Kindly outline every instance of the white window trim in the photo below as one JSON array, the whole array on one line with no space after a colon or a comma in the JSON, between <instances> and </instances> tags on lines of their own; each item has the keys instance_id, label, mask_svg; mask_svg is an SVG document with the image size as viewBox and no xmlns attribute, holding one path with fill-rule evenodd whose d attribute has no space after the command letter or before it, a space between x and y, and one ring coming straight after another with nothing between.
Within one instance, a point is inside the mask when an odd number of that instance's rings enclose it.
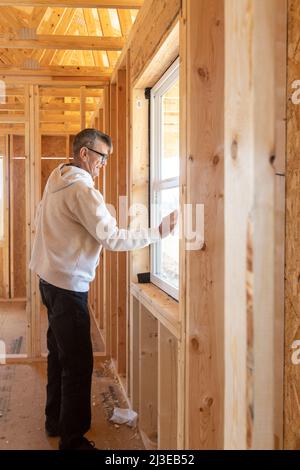
<instances>
[{"instance_id":1,"label":"white window trim","mask_svg":"<svg viewBox=\"0 0 300 470\"><path fill-rule=\"evenodd\" d=\"M161 97L178 78L179 70L179 57L151 90L151 149L150 158L151 176L150 185L151 205L159 203L157 197L157 191L179 187L179 177L172 178L161 180L160 167L160 159L155 157L160 154L161 144L160 134L161 124L161 106L156 105L158 99L161 105ZM161 258L161 245L158 243L150 247L151 258L150 281L178 301L179 299L179 290L159 277L153 274L156 270L156 258ZM159 223L157 211L151 210L151 227L157 227Z\"/></svg>"}]
</instances>

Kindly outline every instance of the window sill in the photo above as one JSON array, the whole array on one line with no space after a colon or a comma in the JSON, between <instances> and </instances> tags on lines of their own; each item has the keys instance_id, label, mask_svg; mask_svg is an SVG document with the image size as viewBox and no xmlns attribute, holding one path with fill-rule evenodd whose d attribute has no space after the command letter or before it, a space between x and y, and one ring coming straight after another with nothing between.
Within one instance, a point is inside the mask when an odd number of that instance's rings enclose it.
<instances>
[{"instance_id":1,"label":"window sill","mask_svg":"<svg viewBox=\"0 0 300 470\"><path fill-rule=\"evenodd\" d=\"M140 284L132 282L131 285L131 293L142 305L146 307L148 311L164 325L176 338L180 340L181 334L179 314L179 303L152 283Z\"/></svg>"}]
</instances>

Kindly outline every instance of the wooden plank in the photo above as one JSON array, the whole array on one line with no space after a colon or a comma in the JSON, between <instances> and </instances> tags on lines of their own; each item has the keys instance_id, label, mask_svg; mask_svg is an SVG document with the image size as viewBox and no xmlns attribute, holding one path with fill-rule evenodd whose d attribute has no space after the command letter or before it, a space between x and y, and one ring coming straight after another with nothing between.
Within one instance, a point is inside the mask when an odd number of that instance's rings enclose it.
<instances>
[{"instance_id":1,"label":"wooden plank","mask_svg":"<svg viewBox=\"0 0 300 470\"><path fill-rule=\"evenodd\" d=\"M30 28L33 28L37 30L41 22L42 22L47 9L47 6L42 6L44 7L35 7L32 12L30 20Z\"/></svg>"},{"instance_id":2,"label":"wooden plank","mask_svg":"<svg viewBox=\"0 0 300 470\"><path fill-rule=\"evenodd\" d=\"M0 123L4 123L8 124L13 123L21 123L25 121L25 117L24 115L20 115L2 114L4 115L0 115Z\"/></svg>"},{"instance_id":3,"label":"wooden plank","mask_svg":"<svg viewBox=\"0 0 300 470\"><path fill-rule=\"evenodd\" d=\"M140 345L139 337L140 305L138 301L135 297L131 295L130 320L129 324L130 326L130 379L131 383L130 388L130 399L132 408L139 414L139 386L140 382L139 375L139 343Z\"/></svg>"},{"instance_id":4,"label":"wooden plank","mask_svg":"<svg viewBox=\"0 0 300 470\"><path fill-rule=\"evenodd\" d=\"M142 88L151 87L155 85L164 73L171 65L174 61L179 55L179 20L170 31L168 35L162 45L149 63L145 65L145 70L137 81L135 85L138 88Z\"/></svg>"},{"instance_id":5,"label":"wooden plank","mask_svg":"<svg viewBox=\"0 0 300 470\"><path fill-rule=\"evenodd\" d=\"M120 9L124 8L137 9L141 7L143 3L143 0L71 0L67 1L67 0L60 1L56 0L5 0L1 2L1 6L27 6L42 7L44 6L53 8L54 7L71 8L69 7L78 8L115 8Z\"/></svg>"},{"instance_id":6,"label":"wooden plank","mask_svg":"<svg viewBox=\"0 0 300 470\"><path fill-rule=\"evenodd\" d=\"M144 442L147 440L148 446L155 449L157 445L157 439L158 427L157 428L158 405L158 321L141 305L140 309L139 332L139 351L140 363L139 376L140 384L139 389L140 393L139 398L140 411L139 418L139 426Z\"/></svg>"},{"instance_id":7,"label":"wooden plank","mask_svg":"<svg viewBox=\"0 0 300 470\"><path fill-rule=\"evenodd\" d=\"M11 152L11 157L10 164L11 170L10 201L11 213L10 215L11 225L10 229L11 237L10 243L11 247L10 254L11 276L11 296L17 298L26 297L26 219L25 217L26 213L25 200L26 202L25 185L25 147L24 149L25 140L23 136L11 136L11 142L10 146ZM20 159L13 159L18 156Z\"/></svg>"},{"instance_id":8,"label":"wooden plank","mask_svg":"<svg viewBox=\"0 0 300 470\"><path fill-rule=\"evenodd\" d=\"M108 36L112 37L116 34L113 29L111 22L111 18L108 9L98 8L98 16L102 31L104 36ZM118 55L117 52L113 51L107 51L106 56L108 60L109 64L110 67L114 67L118 59Z\"/></svg>"},{"instance_id":9,"label":"wooden plank","mask_svg":"<svg viewBox=\"0 0 300 470\"><path fill-rule=\"evenodd\" d=\"M80 121L80 115L79 113L74 115L58 114L48 114L50 113L41 112L40 115L40 123L49 122L55 123L56 122L64 123L64 122L68 123L77 124L79 125Z\"/></svg>"},{"instance_id":10,"label":"wooden plank","mask_svg":"<svg viewBox=\"0 0 300 470\"><path fill-rule=\"evenodd\" d=\"M180 189L179 202L181 207L186 207L187 171L187 77L188 73L187 60L188 58L186 53L187 49L187 4L185 1L182 5L179 28L180 65L179 72L180 119L179 123L180 141L180 172L179 179ZM178 422L177 445L178 449L184 449L185 433L185 400L186 380L185 375L186 353L186 290L186 266L185 243L184 237L180 237L179 244L179 306L180 332L180 338L178 356ZM186 227L183 211L180 211L178 223L182 233L185 233Z\"/></svg>"},{"instance_id":11,"label":"wooden plank","mask_svg":"<svg viewBox=\"0 0 300 470\"><path fill-rule=\"evenodd\" d=\"M111 191L110 189L111 198L110 202L113 207L115 212L114 216L117 217L118 203L117 193L118 171L118 151L117 128L117 108L116 85L112 85L110 89L110 133L113 143L113 152L109 160L108 164L111 168L110 171L111 177L110 181ZM110 303L111 307L110 312L110 339L111 353L112 357L116 359L117 355L117 323L118 301L118 256L117 252L111 252L111 270L110 274L111 294Z\"/></svg>"},{"instance_id":12,"label":"wooden plank","mask_svg":"<svg viewBox=\"0 0 300 470\"><path fill-rule=\"evenodd\" d=\"M131 52L131 82L134 83L142 73L145 67L163 43L178 18L179 13L181 6L181 0L168 0L168 2L161 2L161 0L145 0L142 8L132 28L128 38L116 65L115 70L125 66L126 60L126 55L129 48ZM116 74L113 74L112 81L114 84L116 79ZM151 21L148 20L151 16Z\"/></svg>"},{"instance_id":13,"label":"wooden plank","mask_svg":"<svg viewBox=\"0 0 300 470\"><path fill-rule=\"evenodd\" d=\"M9 163L9 149L8 136L6 135L3 141L4 147L2 150L4 158L3 161L3 167L4 179L3 183L4 205L4 213L3 217L4 221L4 239L2 245L2 298L10 298L10 264L9 239L10 235L9 212L9 202L10 181L9 170L10 172Z\"/></svg>"},{"instance_id":14,"label":"wooden plank","mask_svg":"<svg viewBox=\"0 0 300 470\"><path fill-rule=\"evenodd\" d=\"M40 94L41 97L49 97L53 96L58 97L80 97L81 95L80 87L76 88L62 87L58 88L50 87L41 87ZM86 91L86 96L91 97L101 97L103 93L101 89L93 89L87 88Z\"/></svg>"},{"instance_id":15,"label":"wooden plank","mask_svg":"<svg viewBox=\"0 0 300 470\"><path fill-rule=\"evenodd\" d=\"M65 9L62 15L61 16L60 21L57 22L55 28L52 32L52 34L59 35L66 35L68 32L70 26L74 20L76 10L77 9L74 8L70 9ZM46 50L48 51L44 51L43 56L40 62L41 65L46 65L52 64L52 62L56 53L55 51L51 50Z\"/></svg>"},{"instance_id":16,"label":"wooden plank","mask_svg":"<svg viewBox=\"0 0 300 470\"><path fill-rule=\"evenodd\" d=\"M225 188L228 188L225 194L225 251L226 255L225 276L225 360L226 367L225 412L225 449L274 449L274 261L275 243L274 216L275 212L274 197L274 169L272 165L275 146L275 79L275 17L274 2L270 0L262 2L258 0L246 1L236 0L225 5L226 78L225 83Z\"/></svg>"},{"instance_id":17,"label":"wooden plank","mask_svg":"<svg viewBox=\"0 0 300 470\"><path fill-rule=\"evenodd\" d=\"M123 50L122 49L125 43L124 38L120 37L101 37L81 36L47 35L43 35L39 34L35 39L19 39L12 36L0 35L0 49L4 48L13 49L53 49L76 50L86 50L115 51Z\"/></svg>"},{"instance_id":18,"label":"wooden plank","mask_svg":"<svg viewBox=\"0 0 300 470\"><path fill-rule=\"evenodd\" d=\"M295 80L299 80L299 72L300 56L299 52L300 30L300 3L294 0L288 0L288 66L287 87L288 91L287 120L287 151L286 174L286 230L285 251L286 255L285 276L285 350L284 397L284 449L300 449L299 422L300 418L299 395L300 374L299 359L300 330L299 325L300 298L299 293L299 268L300 264L299 251L300 246L299 231L299 216L300 212L299 197L300 166L299 155L300 147L299 132L300 107L292 97L295 90L292 86Z\"/></svg>"},{"instance_id":19,"label":"wooden plank","mask_svg":"<svg viewBox=\"0 0 300 470\"><path fill-rule=\"evenodd\" d=\"M43 111L65 111L80 112L80 103L45 103L40 106L40 110ZM92 112L96 110L96 105L87 103L86 106L86 111L88 112ZM5 109L6 109L5 106L9 107L9 103L8 105L1 105L4 107L2 108L0 104L0 109ZM20 108L16 108L14 109L18 109Z\"/></svg>"},{"instance_id":20,"label":"wooden plank","mask_svg":"<svg viewBox=\"0 0 300 470\"><path fill-rule=\"evenodd\" d=\"M83 10L83 14L86 25L86 28L89 35L94 36L99 36L99 30L97 27L95 19L93 15L93 10L85 8ZM96 66L103 66L102 56L100 52L98 51L92 51L93 58L95 67Z\"/></svg>"},{"instance_id":21,"label":"wooden plank","mask_svg":"<svg viewBox=\"0 0 300 470\"><path fill-rule=\"evenodd\" d=\"M178 381L178 343L176 338L160 323L158 323L158 447L160 450L175 449L177 448L178 406L178 395L177 391Z\"/></svg>"},{"instance_id":22,"label":"wooden plank","mask_svg":"<svg viewBox=\"0 0 300 470\"><path fill-rule=\"evenodd\" d=\"M84 77L56 76L40 76L31 75L33 76L5 75L0 75L1 79L9 86L16 83L20 82L24 84L28 83L29 84L45 86L58 87L60 86L67 87L81 86L98 87L104 88L107 84L109 80L106 76L103 80L99 79L95 79L95 77Z\"/></svg>"},{"instance_id":23,"label":"wooden plank","mask_svg":"<svg viewBox=\"0 0 300 470\"><path fill-rule=\"evenodd\" d=\"M27 222L26 243L26 266L29 266L29 262L35 234L34 223L38 204L41 198L41 193L40 180L41 176L40 157L41 149L39 131L39 91L37 85L31 85L30 87L26 86L25 103L26 113L29 117L29 122L26 123L25 142L26 172L26 218ZM26 286L26 294L27 299L26 308L28 321L27 340L27 353L30 358L40 357L41 353L40 322L40 302L38 281L38 277L31 271L27 267Z\"/></svg>"},{"instance_id":24,"label":"wooden plank","mask_svg":"<svg viewBox=\"0 0 300 470\"><path fill-rule=\"evenodd\" d=\"M149 115L149 101L145 99L145 93L143 89L132 88L132 96L130 126L130 169L130 197L129 201L131 209L134 204L142 204L146 207L149 207L149 195L148 191L149 173L148 117ZM130 255L130 281L137 282L137 273L150 271L149 247L145 248L131 252ZM137 205L136 210L132 210L130 223L132 228L148 227L148 214L140 210Z\"/></svg>"},{"instance_id":25,"label":"wooden plank","mask_svg":"<svg viewBox=\"0 0 300 470\"><path fill-rule=\"evenodd\" d=\"M85 87L81 87L80 90L80 124L81 130L85 129L86 127L86 91Z\"/></svg>"},{"instance_id":26,"label":"wooden plank","mask_svg":"<svg viewBox=\"0 0 300 470\"><path fill-rule=\"evenodd\" d=\"M274 302L275 310L274 351L275 376L274 387L274 421L275 449L283 449L283 425L284 387L283 383L284 377L284 282L285 254L284 250L285 244L285 184L286 134L286 115L287 107L286 103L287 89L286 77L287 73L287 0L276 0L276 35L275 62L276 70L275 74L276 82L276 145L274 166L276 171L275 192L275 298Z\"/></svg>"},{"instance_id":27,"label":"wooden plank","mask_svg":"<svg viewBox=\"0 0 300 470\"><path fill-rule=\"evenodd\" d=\"M224 341L224 287L223 283L224 255L224 211L223 206L224 176L224 160L223 156L224 132L224 0L204 1L191 0L185 3L186 15L186 61L184 74L186 78L187 140L187 147L184 153L187 167L186 194L186 202L196 210L196 204L204 204L205 209L204 246L201 239L191 246L186 246L186 418L185 448L194 449L223 449L224 391L223 345ZM205 108L199 104L205 102ZM201 295L198 294L201 285Z\"/></svg>"},{"instance_id":28,"label":"wooden plank","mask_svg":"<svg viewBox=\"0 0 300 470\"><path fill-rule=\"evenodd\" d=\"M128 37L129 34L132 26L132 20L131 13L129 10L123 9L121 9L117 11L118 15L118 16L122 34L122 36Z\"/></svg>"},{"instance_id":29,"label":"wooden plank","mask_svg":"<svg viewBox=\"0 0 300 470\"><path fill-rule=\"evenodd\" d=\"M126 142L126 70L118 71L117 84L117 123L118 157L118 216L119 214L118 223L121 228L127 228L127 204L124 198L127 194L127 165ZM122 374L126 374L126 323L127 301L127 252L118 252L118 316L117 329L118 333L117 338L117 356L118 372Z\"/></svg>"}]
</instances>

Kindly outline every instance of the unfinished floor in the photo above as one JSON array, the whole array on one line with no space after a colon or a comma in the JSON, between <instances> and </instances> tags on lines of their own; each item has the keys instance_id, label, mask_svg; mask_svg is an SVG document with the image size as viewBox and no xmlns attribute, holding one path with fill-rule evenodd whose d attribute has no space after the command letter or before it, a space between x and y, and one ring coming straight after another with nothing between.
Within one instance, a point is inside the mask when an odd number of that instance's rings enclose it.
<instances>
[{"instance_id":1,"label":"unfinished floor","mask_svg":"<svg viewBox=\"0 0 300 470\"><path fill-rule=\"evenodd\" d=\"M58 450L58 438L47 438L44 432L44 415L46 372L46 362L37 362L30 364L21 364L1 365L0 370L0 450ZM137 450L144 448L138 431L125 425L115 425L109 421L114 407L126 408L127 406L120 388L113 376L109 365L96 358L93 376L92 395L92 428L86 436L95 442L98 448L107 450L112 449L122 450L120 449Z\"/></svg>"}]
</instances>

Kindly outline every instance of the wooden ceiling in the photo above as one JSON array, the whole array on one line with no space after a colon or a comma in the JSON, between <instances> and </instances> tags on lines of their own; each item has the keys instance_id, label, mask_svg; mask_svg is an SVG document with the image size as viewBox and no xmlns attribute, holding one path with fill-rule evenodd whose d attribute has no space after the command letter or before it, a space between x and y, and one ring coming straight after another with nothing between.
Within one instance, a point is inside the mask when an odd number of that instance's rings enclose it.
<instances>
[{"instance_id":1,"label":"wooden ceiling","mask_svg":"<svg viewBox=\"0 0 300 470\"><path fill-rule=\"evenodd\" d=\"M0 1L0 73L1 77L22 75L76 77L74 76L103 78L107 80L111 75L140 8L144 0L76 0L70 1L40 0L12 0L10 1Z\"/></svg>"}]
</instances>

